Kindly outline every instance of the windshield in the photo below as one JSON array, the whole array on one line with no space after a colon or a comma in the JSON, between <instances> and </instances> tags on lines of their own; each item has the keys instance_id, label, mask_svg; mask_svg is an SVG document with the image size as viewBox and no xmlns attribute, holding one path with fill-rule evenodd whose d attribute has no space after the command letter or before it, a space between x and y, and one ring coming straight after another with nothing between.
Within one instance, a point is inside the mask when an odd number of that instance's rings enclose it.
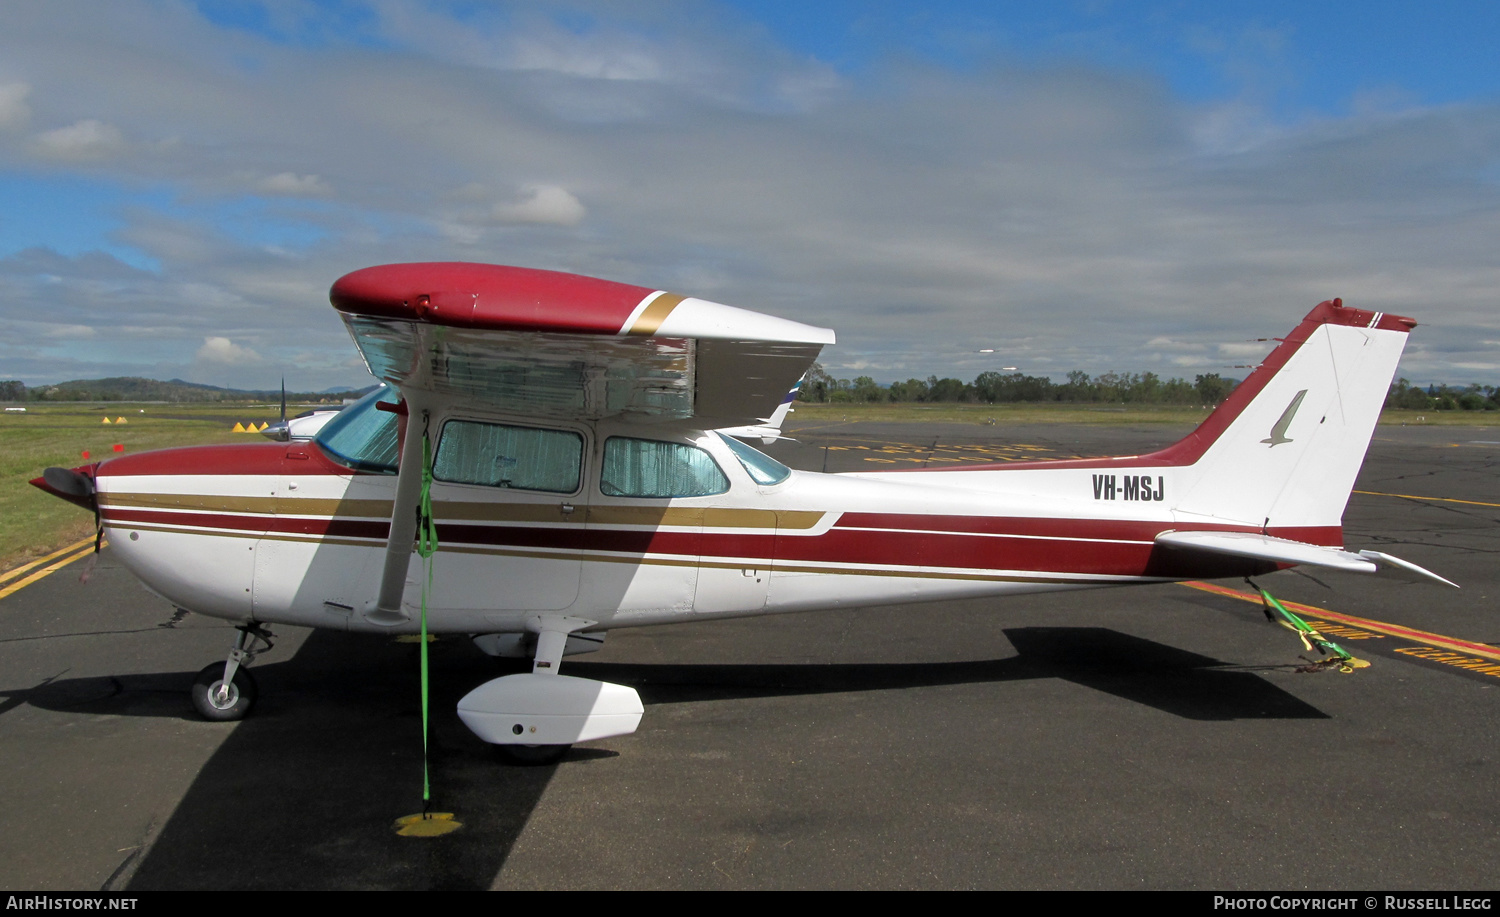
<instances>
[{"instance_id":1,"label":"windshield","mask_svg":"<svg viewBox=\"0 0 1500 917\"><path fill-rule=\"evenodd\" d=\"M396 414L376 409L377 401L395 405L400 400L399 392L388 385L383 384L335 416L313 439L329 456L339 463L361 471L396 474L398 458L398 426Z\"/></svg>"},{"instance_id":2,"label":"windshield","mask_svg":"<svg viewBox=\"0 0 1500 917\"><path fill-rule=\"evenodd\" d=\"M757 484L766 485L774 485L786 480L791 473L791 469L776 460L728 435L718 434Z\"/></svg>"}]
</instances>

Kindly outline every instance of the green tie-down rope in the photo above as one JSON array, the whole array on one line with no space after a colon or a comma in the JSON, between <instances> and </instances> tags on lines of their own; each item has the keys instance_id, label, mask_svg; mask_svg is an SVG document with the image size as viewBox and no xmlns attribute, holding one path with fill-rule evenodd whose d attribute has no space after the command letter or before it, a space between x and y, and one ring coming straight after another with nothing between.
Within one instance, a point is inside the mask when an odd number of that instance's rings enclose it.
<instances>
[{"instance_id":1,"label":"green tie-down rope","mask_svg":"<svg viewBox=\"0 0 1500 917\"><path fill-rule=\"evenodd\" d=\"M1322 635L1305 621L1290 611L1260 586L1250 582L1261 596L1267 619L1277 622L1297 634L1306 649L1310 652L1316 649L1319 654L1333 657L1312 664L1318 666L1332 666L1347 674L1358 668L1369 667L1369 662L1358 659Z\"/></svg>"},{"instance_id":2,"label":"green tie-down rope","mask_svg":"<svg viewBox=\"0 0 1500 917\"><path fill-rule=\"evenodd\" d=\"M432 582L432 559L438 548L437 532L432 510L431 491L433 472L430 438L424 429L422 482L418 513L418 526L417 553L422 557L425 574L421 600L420 649L420 665L422 712L422 731L424 766L423 798L424 815L430 807L430 786L428 756L429 712L429 675L427 613L428 597Z\"/></svg>"},{"instance_id":3,"label":"green tie-down rope","mask_svg":"<svg viewBox=\"0 0 1500 917\"><path fill-rule=\"evenodd\" d=\"M451 812L430 812L431 800L428 754L429 712L429 678L427 616L428 595L432 584L432 558L438 548L436 526L432 511L431 490L433 475L430 438L424 428L422 482L418 513L417 553L422 557L425 574L422 592L420 646L422 713L423 766L423 808L422 813L398 818L393 826L399 835L411 837L439 837L463 827Z\"/></svg>"}]
</instances>

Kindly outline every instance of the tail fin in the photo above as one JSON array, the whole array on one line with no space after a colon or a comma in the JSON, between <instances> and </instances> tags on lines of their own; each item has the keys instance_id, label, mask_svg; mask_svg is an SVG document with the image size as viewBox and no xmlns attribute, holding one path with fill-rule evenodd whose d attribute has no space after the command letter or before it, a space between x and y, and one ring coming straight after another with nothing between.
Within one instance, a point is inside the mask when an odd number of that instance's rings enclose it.
<instances>
[{"instance_id":1,"label":"tail fin","mask_svg":"<svg viewBox=\"0 0 1500 917\"><path fill-rule=\"evenodd\" d=\"M745 439L761 437L763 444L769 444L783 438L781 429L788 414L794 410L792 406L799 390L806 378L805 374L792 387L772 414L757 425L722 428L716 432Z\"/></svg>"},{"instance_id":2,"label":"tail fin","mask_svg":"<svg viewBox=\"0 0 1500 917\"><path fill-rule=\"evenodd\" d=\"M1409 318L1343 307L1341 299L1320 303L1305 319L1194 433L1172 447L1145 458L1152 464L1181 467L1174 509L1180 518L1253 525L1263 530L1307 530L1307 540L1332 543L1310 530L1337 530L1410 330L1417 324Z\"/></svg>"}]
</instances>

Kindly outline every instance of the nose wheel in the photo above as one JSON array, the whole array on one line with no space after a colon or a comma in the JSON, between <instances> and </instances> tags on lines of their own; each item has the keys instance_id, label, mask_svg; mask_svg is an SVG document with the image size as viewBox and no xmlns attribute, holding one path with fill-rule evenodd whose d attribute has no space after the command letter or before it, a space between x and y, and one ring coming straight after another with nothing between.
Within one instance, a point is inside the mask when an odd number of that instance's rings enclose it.
<instances>
[{"instance_id":1,"label":"nose wheel","mask_svg":"<svg viewBox=\"0 0 1500 917\"><path fill-rule=\"evenodd\" d=\"M247 668L237 668L230 681L225 681L225 665L213 663L201 670L194 683L191 693L193 705L198 714L206 720L217 722L234 721L244 718L252 709L258 693L256 682Z\"/></svg>"},{"instance_id":2,"label":"nose wheel","mask_svg":"<svg viewBox=\"0 0 1500 917\"><path fill-rule=\"evenodd\" d=\"M216 722L235 721L246 717L253 707L258 694L256 682L246 666L261 652L271 649L273 634L257 623L237 627L238 635L225 663L207 665L197 676L190 694L194 708L204 719Z\"/></svg>"}]
</instances>

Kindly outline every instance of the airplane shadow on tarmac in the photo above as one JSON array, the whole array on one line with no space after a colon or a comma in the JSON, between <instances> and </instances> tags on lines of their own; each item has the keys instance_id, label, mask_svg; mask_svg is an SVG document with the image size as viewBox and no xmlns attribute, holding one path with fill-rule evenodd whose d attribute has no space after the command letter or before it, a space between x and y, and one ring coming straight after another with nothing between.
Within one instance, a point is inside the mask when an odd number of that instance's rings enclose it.
<instances>
[{"instance_id":1,"label":"airplane shadow on tarmac","mask_svg":"<svg viewBox=\"0 0 1500 917\"><path fill-rule=\"evenodd\" d=\"M442 838L400 838L390 829L394 818L421 811L422 775L416 645L321 630L312 633L291 660L255 666L261 693L254 715L236 726L202 770L140 862L121 864L131 889L196 888L484 889L492 884L556 768L507 768L452 715L459 697L487 679L527 666L483 657L463 639L433 644L430 753L434 810L460 812L465 828ZM792 665L651 665L568 661L569 674L632 685L647 705L1060 678L1192 720L1325 718L1324 714L1252 672L1228 670L1217 660L1103 628L1033 627L1005 630L1018 655L1004 659L951 663ZM108 715L193 720L185 695L195 672L52 681L27 692L25 701L43 708ZM559 765L616 754L580 746Z\"/></svg>"}]
</instances>

